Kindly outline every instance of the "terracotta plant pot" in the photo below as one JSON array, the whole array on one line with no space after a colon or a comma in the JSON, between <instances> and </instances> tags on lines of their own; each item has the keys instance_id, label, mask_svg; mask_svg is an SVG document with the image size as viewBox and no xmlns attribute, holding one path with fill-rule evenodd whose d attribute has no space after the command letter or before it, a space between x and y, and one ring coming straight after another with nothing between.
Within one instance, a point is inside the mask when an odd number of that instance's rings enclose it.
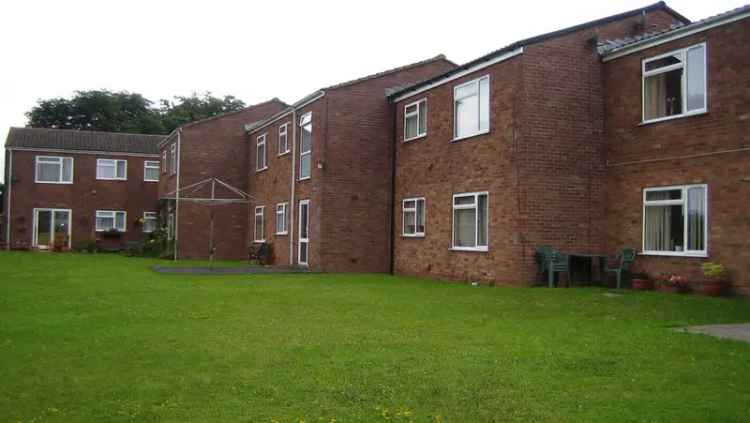
<instances>
[{"instance_id":1,"label":"terracotta plant pot","mask_svg":"<svg viewBox=\"0 0 750 423\"><path fill-rule=\"evenodd\" d=\"M653 282L647 279L633 279L632 282L632 288L635 290L652 290L653 288Z\"/></svg>"},{"instance_id":2,"label":"terracotta plant pot","mask_svg":"<svg viewBox=\"0 0 750 423\"><path fill-rule=\"evenodd\" d=\"M720 280L707 279L703 281L702 286L702 294L709 296L720 296L723 294L725 286L725 282Z\"/></svg>"}]
</instances>

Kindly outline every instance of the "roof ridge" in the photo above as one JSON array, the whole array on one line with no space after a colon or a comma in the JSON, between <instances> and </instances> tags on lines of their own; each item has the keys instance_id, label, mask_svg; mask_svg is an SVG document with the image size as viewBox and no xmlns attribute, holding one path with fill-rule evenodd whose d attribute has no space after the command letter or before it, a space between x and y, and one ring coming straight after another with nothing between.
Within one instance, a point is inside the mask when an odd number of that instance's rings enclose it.
<instances>
[{"instance_id":1,"label":"roof ridge","mask_svg":"<svg viewBox=\"0 0 750 423\"><path fill-rule=\"evenodd\" d=\"M288 104L277 97L274 97L270 99L259 103L250 105L238 110L221 113L216 115L183 124L178 127L183 129L214 120L236 114L243 112L262 106L269 104L273 102L278 102L285 106L288 106Z\"/></svg>"},{"instance_id":2,"label":"roof ridge","mask_svg":"<svg viewBox=\"0 0 750 423\"><path fill-rule=\"evenodd\" d=\"M142 137L146 136L151 137L158 137L162 138L168 136L165 134L147 134L143 133L121 132L110 131L94 130L83 129L65 128L57 128L35 127L25 127L11 126L8 131L20 130L24 131L28 130L39 131L59 131L84 133L93 134L107 134L129 136Z\"/></svg>"},{"instance_id":3,"label":"roof ridge","mask_svg":"<svg viewBox=\"0 0 750 423\"><path fill-rule=\"evenodd\" d=\"M397 72L406 70L436 62L437 61L444 60L455 66L459 66L457 64L448 59L444 54L441 53L437 55L427 59L400 66L382 71L362 77L347 81L323 88L322 90L336 89L356 84L392 74Z\"/></svg>"}]
</instances>

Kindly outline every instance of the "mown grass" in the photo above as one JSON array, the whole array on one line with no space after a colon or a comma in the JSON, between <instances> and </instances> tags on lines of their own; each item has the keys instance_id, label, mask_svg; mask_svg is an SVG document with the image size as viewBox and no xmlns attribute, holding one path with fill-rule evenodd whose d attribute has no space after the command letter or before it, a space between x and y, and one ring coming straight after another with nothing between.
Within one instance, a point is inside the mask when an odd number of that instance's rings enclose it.
<instances>
[{"instance_id":1,"label":"mown grass","mask_svg":"<svg viewBox=\"0 0 750 423\"><path fill-rule=\"evenodd\" d=\"M304 274L200 276L157 274L148 269L159 260L103 255L0 253L0 421L21 422L187 422L300 422L412 421L416 422L563 421L750 421L750 345L671 330L672 326L750 321L749 301L631 292L613 298L600 289L480 288L386 275Z\"/></svg>"}]
</instances>

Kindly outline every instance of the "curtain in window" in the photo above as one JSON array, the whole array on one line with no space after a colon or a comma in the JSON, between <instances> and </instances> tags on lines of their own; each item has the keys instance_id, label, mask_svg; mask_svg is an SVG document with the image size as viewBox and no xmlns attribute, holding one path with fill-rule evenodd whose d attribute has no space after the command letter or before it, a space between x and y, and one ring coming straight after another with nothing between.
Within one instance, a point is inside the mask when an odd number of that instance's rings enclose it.
<instances>
[{"instance_id":1,"label":"curtain in window","mask_svg":"<svg viewBox=\"0 0 750 423\"><path fill-rule=\"evenodd\" d=\"M454 232L455 246L460 247L475 247L476 245L475 241L476 237L475 231L476 215L476 209L456 209L454 212Z\"/></svg>"},{"instance_id":2,"label":"curtain in window","mask_svg":"<svg viewBox=\"0 0 750 423\"><path fill-rule=\"evenodd\" d=\"M62 174L62 181L67 182L71 182L72 180L72 158L64 158L62 162L63 163Z\"/></svg>"},{"instance_id":3,"label":"curtain in window","mask_svg":"<svg viewBox=\"0 0 750 423\"><path fill-rule=\"evenodd\" d=\"M688 188L688 241L687 246L688 250L696 250L701 251L705 249L705 241L704 237L705 231L705 213L706 209L705 198L705 189L701 187Z\"/></svg>"},{"instance_id":4,"label":"curtain in window","mask_svg":"<svg viewBox=\"0 0 750 423\"><path fill-rule=\"evenodd\" d=\"M478 235L477 246L486 246L487 244L487 195L480 195L478 198L479 205L478 208Z\"/></svg>"},{"instance_id":5,"label":"curtain in window","mask_svg":"<svg viewBox=\"0 0 750 423\"><path fill-rule=\"evenodd\" d=\"M43 181L58 181L60 169L59 164L49 163L39 163L38 167L39 171L38 180Z\"/></svg>"},{"instance_id":6,"label":"curtain in window","mask_svg":"<svg viewBox=\"0 0 750 423\"><path fill-rule=\"evenodd\" d=\"M660 74L646 78L644 82L645 85L644 90L645 100L644 104L645 108L645 120L655 119L667 115L667 93L666 74Z\"/></svg>"},{"instance_id":7,"label":"curtain in window","mask_svg":"<svg viewBox=\"0 0 750 423\"><path fill-rule=\"evenodd\" d=\"M671 240L671 216L672 210L671 206L648 206L646 210L645 241L645 250L652 251L672 251Z\"/></svg>"}]
</instances>

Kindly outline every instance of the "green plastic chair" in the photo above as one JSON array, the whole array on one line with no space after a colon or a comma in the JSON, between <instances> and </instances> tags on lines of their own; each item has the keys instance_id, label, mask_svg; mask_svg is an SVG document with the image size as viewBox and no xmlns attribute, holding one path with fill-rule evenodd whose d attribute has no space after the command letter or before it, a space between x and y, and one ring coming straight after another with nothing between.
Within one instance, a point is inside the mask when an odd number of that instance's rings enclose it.
<instances>
[{"instance_id":1,"label":"green plastic chair","mask_svg":"<svg viewBox=\"0 0 750 423\"><path fill-rule=\"evenodd\" d=\"M542 246L537 250L536 255L537 261L539 266L540 274L547 273L547 283L550 288L554 287L554 279L555 273L567 272L569 276L570 274L569 256L560 252L549 246Z\"/></svg>"},{"instance_id":2,"label":"green plastic chair","mask_svg":"<svg viewBox=\"0 0 750 423\"><path fill-rule=\"evenodd\" d=\"M635 250L631 248L625 248L618 251L616 258L618 264L617 267L611 267L607 266L604 270L608 273L615 273L617 282L617 289L621 288L623 276L628 274L629 270L634 262L635 260Z\"/></svg>"}]
</instances>

